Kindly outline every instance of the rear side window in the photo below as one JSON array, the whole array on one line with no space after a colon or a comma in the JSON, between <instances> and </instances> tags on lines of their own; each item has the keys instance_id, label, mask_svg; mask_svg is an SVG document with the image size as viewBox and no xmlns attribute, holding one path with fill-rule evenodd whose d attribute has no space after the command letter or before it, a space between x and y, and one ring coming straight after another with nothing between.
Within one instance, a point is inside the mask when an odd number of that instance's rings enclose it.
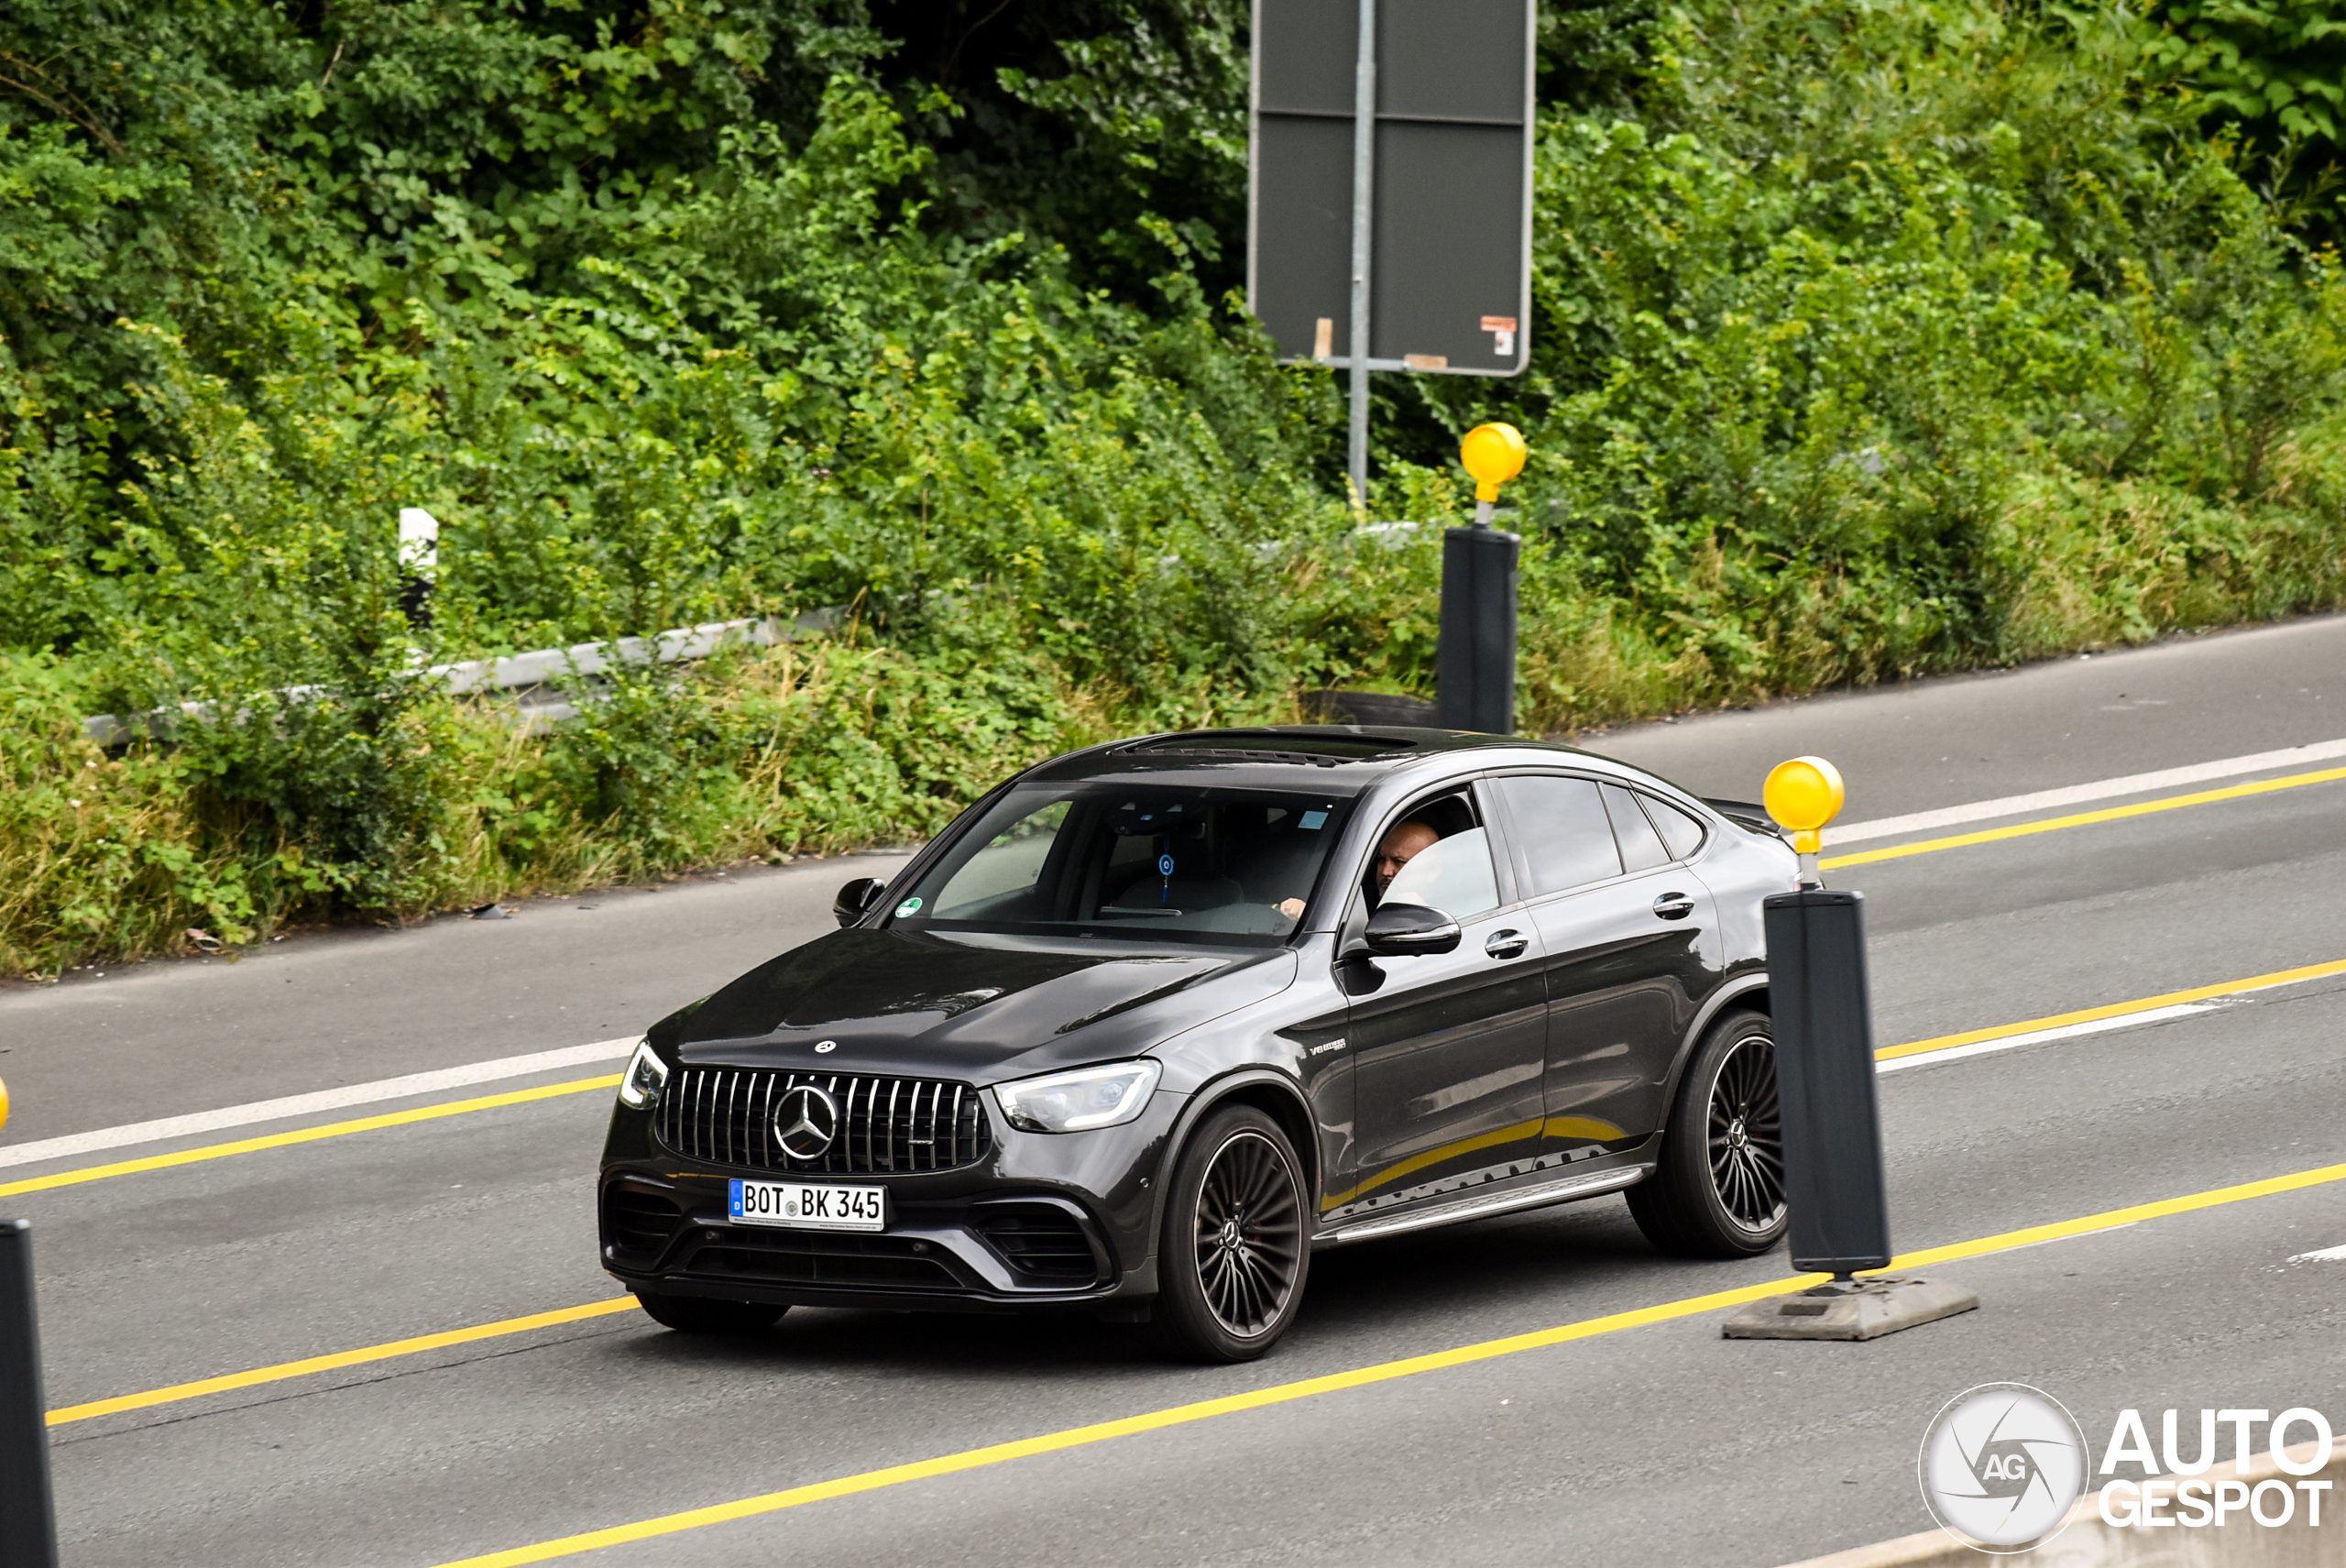
<instances>
[{"instance_id":1,"label":"rear side window","mask_svg":"<svg viewBox=\"0 0 2346 1568\"><path fill-rule=\"evenodd\" d=\"M1603 793L1626 870L1634 873L1665 865L1673 858L1657 830L1648 820L1631 792L1618 785L1605 784Z\"/></svg>"},{"instance_id":2,"label":"rear side window","mask_svg":"<svg viewBox=\"0 0 2346 1568\"><path fill-rule=\"evenodd\" d=\"M1534 895L1554 893L1621 875L1623 868L1612 828L1595 784L1587 780L1552 775L1504 775L1493 781L1506 804L1510 828L1521 849Z\"/></svg>"},{"instance_id":3,"label":"rear side window","mask_svg":"<svg viewBox=\"0 0 2346 1568\"><path fill-rule=\"evenodd\" d=\"M1667 843L1673 860L1688 860L1701 848L1706 831L1699 820L1681 808L1650 795L1640 795L1639 799L1647 813Z\"/></svg>"}]
</instances>

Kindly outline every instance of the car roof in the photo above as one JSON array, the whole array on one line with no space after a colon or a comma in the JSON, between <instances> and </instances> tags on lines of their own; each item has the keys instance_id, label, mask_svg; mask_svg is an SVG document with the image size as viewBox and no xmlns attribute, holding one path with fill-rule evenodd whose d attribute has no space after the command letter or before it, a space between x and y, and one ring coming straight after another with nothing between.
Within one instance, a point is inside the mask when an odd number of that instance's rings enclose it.
<instances>
[{"instance_id":1,"label":"car roof","mask_svg":"<svg viewBox=\"0 0 2346 1568\"><path fill-rule=\"evenodd\" d=\"M1269 787L1350 795L1414 765L1465 752L1483 752L1482 763L1505 762L1507 751L1594 762L1610 771L1635 773L1620 763L1556 742L1435 729L1347 725L1296 725L1174 731L1117 740L1054 758L1025 775L1032 782L1058 782L1147 774L1189 774L1196 783L1244 783Z\"/></svg>"}]
</instances>

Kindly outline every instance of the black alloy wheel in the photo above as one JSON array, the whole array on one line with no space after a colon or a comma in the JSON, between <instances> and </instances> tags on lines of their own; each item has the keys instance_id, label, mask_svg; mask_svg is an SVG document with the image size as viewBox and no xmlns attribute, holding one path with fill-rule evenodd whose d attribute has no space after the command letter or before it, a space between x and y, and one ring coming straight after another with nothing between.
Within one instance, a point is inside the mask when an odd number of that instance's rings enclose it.
<instances>
[{"instance_id":1,"label":"black alloy wheel","mask_svg":"<svg viewBox=\"0 0 2346 1568\"><path fill-rule=\"evenodd\" d=\"M639 1289L635 1292L640 1306L648 1315L665 1327L685 1333L716 1335L743 1335L760 1332L773 1326L787 1310L785 1306L672 1294Z\"/></svg>"},{"instance_id":2,"label":"black alloy wheel","mask_svg":"<svg viewBox=\"0 0 2346 1568\"><path fill-rule=\"evenodd\" d=\"M1756 1029L1736 1036L1714 1080L1708 1105L1707 1146L1714 1190L1726 1211L1742 1228L1758 1234L1774 1228L1786 1212L1781 1120L1772 1037Z\"/></svg>"},{"instance_id":3,"label":"black alloy wheel","mask_svg":"<svg viewBox=\"0 0 2346 1568\"><path fill-rule=\"evenodd\" d=\"M1306 1195L1301 1166L1283 1132L1261 1111L1236 1105L1210 1115L1182 1151L1168 1195L1159 1265L1164 1271L1156 1321L1174 1350L1188 1358L1222 1364L1251 1359L1264 1354L1291 1324L1300 1302L1309 1262L1305 1228Z\"/></svg>"},{"instance_id":4,"label":"black alloy wheel","mask_svg":"<svg viewBox=\"0 0 2346 1568\"><path fill-rule=\"evenodd\" d=\"M1687 1256L1728 1257L1756 1255L1774 1247L1788 1228L1781 1116L1772 1033L1765 1014L1737 1009L1717 1020L1698 1046L1682 1080L1654 1173L1625 1194L1634 1217L1647 1237L1663 1251Z\"/></svg>"}]
</instances>

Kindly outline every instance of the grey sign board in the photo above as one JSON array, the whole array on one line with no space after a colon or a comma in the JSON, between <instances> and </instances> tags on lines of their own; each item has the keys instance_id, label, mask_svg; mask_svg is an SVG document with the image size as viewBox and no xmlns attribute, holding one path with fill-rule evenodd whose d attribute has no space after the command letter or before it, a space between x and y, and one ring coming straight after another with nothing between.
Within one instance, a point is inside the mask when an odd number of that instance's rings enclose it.
<instances>
[{"instance_id":1,"label":"grey sign board","mask_svg":"<svg viewBox=\"0 0 2346 1568\"><path fill-rule=\"evenodd\" d=\"M1514 376L1529 363L1535 0L1255 0L1249 301L1287 360L1352 363L1356 214L1366 213L1367 369ZM1365 75L1374 96L1373 135L1365 147L1355 145L1356 109ZM1360 49L1362 14L1373 16L1373 53Z\"/></svg>"}]
</instances>

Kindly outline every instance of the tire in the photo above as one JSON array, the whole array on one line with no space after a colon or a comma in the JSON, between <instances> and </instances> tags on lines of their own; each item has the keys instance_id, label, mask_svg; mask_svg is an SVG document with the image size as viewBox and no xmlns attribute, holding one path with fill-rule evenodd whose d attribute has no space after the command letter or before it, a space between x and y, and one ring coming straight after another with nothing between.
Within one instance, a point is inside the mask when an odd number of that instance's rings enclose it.
<instances>
[{"instance_id":1,"label":"tire","mask_svg":"<svg viewBox=\"0 0 2346 1568\"><path fill-rule=\"evenodd\" d=\"M650 1317L668 1329L686 1333L708 1335L749 1335L767 1330L787 1311L786 1306L727 1300L638 1289L636 1295L640 1306Z\"/></svg>"},{"instance_id":2,"label":"tire","mask_svg":"<svg viewBox=\"0 0 2346 1568\"><path fill-rule=\"evenodd\" d=\"M1670 1115L1656 1171L1626 1193L1633 1217L1646 1236L1664 1253L1694 1257L1729 1258L1759 1255L1775 1246L1788 1229L1781 1123L1771 1027L1767 1016L1745 1009L1725 1014L1706 1033L1687 1069Z\"/></svg>"},{"instance_id":3,"label":"tire","mask_svg":"<svg viewBox=\"0 0 2346 1568\"><path fill-rule=\"evenodd\" d=\"M1308 1192L1301 1164L1282 1130L1262 1112L1243 1105L1214 1112L1196 1131L1179 1156L1168 1193L1159 1254L1160 1291L1154 1320L1161 1342L1179 1358L1212 1365L1251 1360L1265 1354L1292 1324L1301 1303L1309 1265Z\"/></svg>"}]
</instances>

